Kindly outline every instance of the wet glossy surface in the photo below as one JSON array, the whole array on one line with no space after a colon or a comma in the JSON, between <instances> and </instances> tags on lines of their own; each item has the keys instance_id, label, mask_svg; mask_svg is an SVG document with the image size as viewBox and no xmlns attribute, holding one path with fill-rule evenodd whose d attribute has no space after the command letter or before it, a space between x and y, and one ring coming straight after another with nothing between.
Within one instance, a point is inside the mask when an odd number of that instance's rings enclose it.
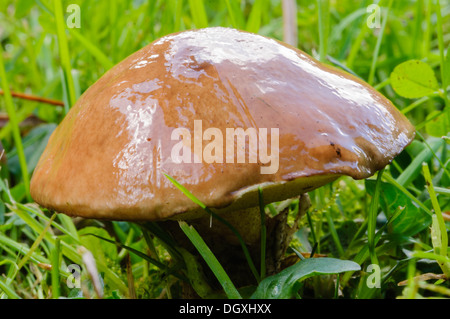
<instances>
[{"instance_id":1,"label":"wet glossy surface","mask_svg":"<svg viewBox=\"0 0 450 319\"><path fill-rule=\"evenodd\" d=\"M172 212L183 212L196 206L176 189L162 173L170 174L209 206L224 206L230 204L239 190L261 183L279 183L307 176L343 174L358 178L366 178L390 162L414 137L414 129L389 101L367 85L355 78L320 64L304 53L268 38L225 28L212 28L171 35L158 40L132 55L114 67L88 89L54 133L33 177L32 184L32 195L40 204L71 214L100 218L147 219L169 216ZM171 160L171 150L178 141L171 141L171 132L177 128L186 128L193 132L194 120L202 120L203 128L219 128L225 136L226 128L279 128L279 171L275 174L261 174L259 163L205 163L177 164ZM301 187L316 187L309 181ZM203 147L209 142L203 140Z\"/></svg>"}]
</instances>

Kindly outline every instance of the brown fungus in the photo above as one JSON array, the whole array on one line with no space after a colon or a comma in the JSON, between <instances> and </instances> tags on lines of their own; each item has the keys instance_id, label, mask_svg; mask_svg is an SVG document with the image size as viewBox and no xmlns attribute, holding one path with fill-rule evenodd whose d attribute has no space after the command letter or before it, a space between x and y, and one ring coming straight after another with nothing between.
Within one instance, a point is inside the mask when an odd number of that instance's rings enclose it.
<instances>
[{"instance_id":1,"label":"brown fungus","mask_svg":"<svg viewBox=\"0 0 450 319\"><path fill-rule=\"evenodd\" d=\"M414 138L415 128L384 96L358 78L320 63L300 50L273 39L228 28L215 27L172 34L155 41L123 60L104 75L83 94L54 132L34 172L31 183L31 193L36 202L43 206L61 213L89 218L143 222L187 219L197 227L216 251L227 251L230 256L239 250L235 237L215 221L210 229L209 218L198 205L182 194L163 174L170 175L213 210L233 223L250 247L259 247L258 187L262 188L266 204L300 196L304 211L308 205L305 193L346 175L356 179L367 178L391 162ZM277 271L280 257L290 239L288 228L284 227L285 218L268 220L268 241L285 241L276 245L279 252L267 255L275 259L272 271ZM248 135L241 148L225 149L227 129L239 129ZM251 132L257 132L257 141L267 142L266 156L262 158L261 149L251 149ZM238 159L239 154L245 154L244 161ZM180 128L183 134L173 135ZM230 264L237 264L233 255ZM214 141L214 152L210 151Z\"/></svg>"}]
</instances>

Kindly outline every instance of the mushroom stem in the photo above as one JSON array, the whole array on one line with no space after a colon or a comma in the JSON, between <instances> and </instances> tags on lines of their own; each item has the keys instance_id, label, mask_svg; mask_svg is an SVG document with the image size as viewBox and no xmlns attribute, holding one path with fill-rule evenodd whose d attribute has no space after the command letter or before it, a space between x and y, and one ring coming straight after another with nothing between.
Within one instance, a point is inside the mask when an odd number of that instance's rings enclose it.
<instances>
[{"instance_id":1,"label":"mushroom stem","mask_svg":"<svg viewBox=\"0 0 450 319\"><path fill-rule=\"evenodd\" d=\"M258 284L246 260L245 255L238 239L232 230L225 224L213 218L211 223L210 215L186 221L197 230L221 264L235 285L239 287ZM266 236L265 267L266 275L276 274L281 270L285 254L294 234L298 229L298 222L310 205L308 194L303 194L294 199L299 199L299 208L298 213L292 226L288 226L289 207L294 198L283 202L279 205L280 211L276 216L265 215ZM261 258L261 216L259 207L252 207L246 209L229 212L219 216L238 231L245 243L252 259L259 266ZM198 256L198 253L190 242L179 229L177 222L169 220L161 222L162 227L170 233L181 247ZM212 274L205 274L210 280L214 281Z\"/></svg>"}]
</instances>

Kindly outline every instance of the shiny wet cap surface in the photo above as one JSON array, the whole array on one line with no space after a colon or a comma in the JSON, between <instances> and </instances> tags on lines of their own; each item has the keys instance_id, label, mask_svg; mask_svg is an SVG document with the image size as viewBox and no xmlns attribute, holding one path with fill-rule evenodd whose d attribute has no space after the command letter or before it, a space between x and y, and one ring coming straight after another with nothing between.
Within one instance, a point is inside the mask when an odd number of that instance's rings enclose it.
<instances>
[{"instance_id":1,"label":"shiny wet cap surface","mask_svg":"<svg viewBox=\"0 0 450 319\"><path fill-rule=\"evenodd\" d=\"M228 28L208 28L169 35L157 40L128 57L110 70L86 91L54 132L34 172L31 184L32 197L41 205L66 214L86 217L128 220L157 220L199 208L178 190L163 174L169 174L210 207L225 207L233 203L249 189L259 185L283 185L288 192L272 186L273 199L282 200L284 196L311 190L341 175L347 175L357 179L367 178L386 165L410 143L414 136L414 128L402 114L381 94L357 78L319 63L303 52L269 38ZM256 163L250 163L248 150L245 163L238 163L236 149L233 162L226 162L226 150L220 162L206 163L194 145L194 124L201 122L201 133L210 129L223 133L223 148L227 129L266 129L268 155L271 150L271 132L279 131L279 155L277 171L263 175L261 168L266 166L258 157ZM176 128L186 128L191 134L191 163L175 163L172 156L173 147L181 141L170 138ZM253 199L238 205L243 208L255 204ZM210 142L203 137L200 152Z\"/></svg>"}]
</instances>

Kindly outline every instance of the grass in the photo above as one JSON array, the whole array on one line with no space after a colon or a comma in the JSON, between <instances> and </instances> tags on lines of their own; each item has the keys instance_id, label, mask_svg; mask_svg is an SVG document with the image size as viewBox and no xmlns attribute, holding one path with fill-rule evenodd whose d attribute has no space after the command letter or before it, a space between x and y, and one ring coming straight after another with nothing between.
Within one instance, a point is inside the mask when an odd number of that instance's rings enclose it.
<instances>
[{"instance_id":1,"label":"grass","mask_svg":"<svg viewBox=\"0 0 450 319\"><path fill-rule=\"evenodd\" d=\"M9 122L0 128L0 138L5 151L0 174L0 298L94 298L100 295L85 249L92 252L99 275L103 298L178 298L183 282L190 281L207 297L210 290L196 271L194 258L176 248L176 244L156 223L141 224L74 219L42 209L34 204L29 194L29 179L49 135L81 94L112 66L153 40L172 32L209 26L229 26L283 40L283 16L281 0L225 1L182 0L118 1L7 0L0 2L0 110L8 116ZM368 180L360 181L344 178L310 193L312 205L300 222L301 226L290 246L303 262L311 252L329 257L320 263L320 271L311 268L312 262L298 263L299 273L290 269L277 277L265 277L264 262L259 270L249 259L249 266L262 284L257 291L257 296L270 296L262 287L276 282L285 287L280 295L301 298L449 298L450 251L448 245L450 201L450 110L448 92L450 81L450 2L446 0L380 0L378 16L367 10L372 1L363 1L297 0L298 47L324 62L352 73L370 83L394 103L417 128L416 140L384 170ZM399 91L391 76L396 67L410 60L419 60L429 68L438 86L422 96L408 97L409 92ZM225 285L224 293L232 298L252 296L252 292L236 291L212 255L206 254L212 269ZM67 28L67 20L75 11L66 12L69 4L79 5L80 28ZM62 106L12 96L15 92L63 102ZM195 241L201 251L206 252L206 247L193 228L183 225L182 229ZM31 129L19 124L31 116L37 117L42 125ZM373 28L367 23L369 18L379 18L379 28ZM406 68L411 80L419 79L412 68ZM70 265L80 265L80 273L72 271ZM330 275L330 268L336 269L337 277ZM316 271L328 276L310 276ZM339 265L336 260L353 263Z\"/></svg>"}]
</instances>

